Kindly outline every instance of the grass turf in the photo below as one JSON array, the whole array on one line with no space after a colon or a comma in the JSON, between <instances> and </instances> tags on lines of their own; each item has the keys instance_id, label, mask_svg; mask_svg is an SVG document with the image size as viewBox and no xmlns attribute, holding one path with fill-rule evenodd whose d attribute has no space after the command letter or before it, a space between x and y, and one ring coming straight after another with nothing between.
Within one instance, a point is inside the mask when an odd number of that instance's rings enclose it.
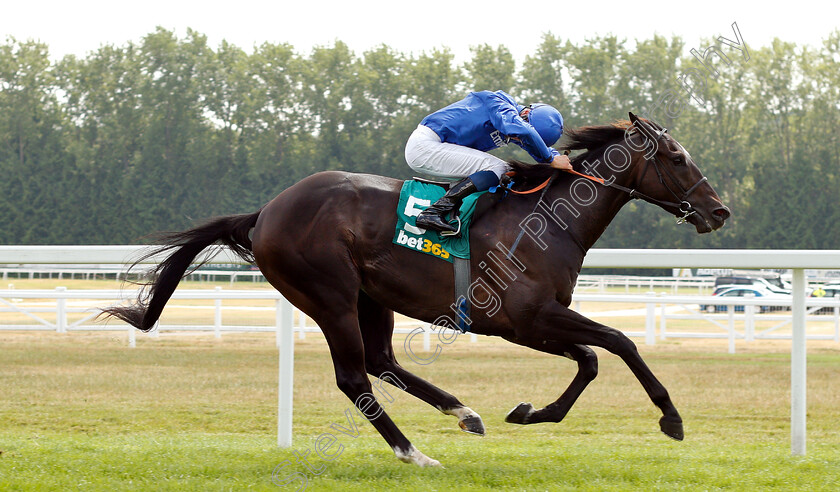
<instances>
[{"instance_id":1,"label":"grass turf","mask_svg":"<svg viewBox=\"0 0 840 492\"><path fill-rule=\"evenodd\" d=\"M669 341L639 348L650 366L667 387L686 424L686 441L674 443L658 431L658 412L625 365L617 358L600 350L600 373L562 423L519 426L503 423L505 413L521 400L542 406L557 398L576 370L572 362L483 337L474 345L464 337L445 347L437 361L427 366L414 365L405 355L401 338L394 339L398 357L409 369L454 394L482 415L489 433L484 439L460 433L454 420L395 388L384 408L419 449L444 463L444 469L424 469L400 463L372 427L355 415L359 437L351 437L330 426L335 423L347 426L346 410L352 405L335 387L331 361L322 336L296 340L294 442L292 449L276 448L277 353L272 335L178 336L138 337L137 349L127 348L123 337L106 334L3 333L0 342L0 490L243 490L295 490L305 484L307 490L714 490L835 490L840 477L840 434L835 427L840 400L840 347L830 342L809 342L808 405L808 456L790 456L789 401L789 344L762 340L739 348L739 354L725 354L725 341ZM329 452L342 451L332 462L316 456L315 439L329 433L338 439ZM308 466L300 459L308 451Z\"/></svg>"}]
</instances>

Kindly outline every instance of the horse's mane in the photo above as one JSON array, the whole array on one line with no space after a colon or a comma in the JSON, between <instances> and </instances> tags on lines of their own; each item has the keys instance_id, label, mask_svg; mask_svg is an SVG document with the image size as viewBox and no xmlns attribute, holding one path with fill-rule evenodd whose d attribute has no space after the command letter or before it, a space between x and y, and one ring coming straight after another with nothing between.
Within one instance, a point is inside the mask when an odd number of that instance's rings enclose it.
<instances>
[{"instance_id":1,"label":"horse's mane","mask_svg":"<svg viewBox=\"0 0 840 492\"><path fill-rule=\"evenodd\" d=\"M629 120L619 120L610 124L586 126L564 131L563 142L558 150L586 150L582 153L569 158L573 166L577 171L582 171L582 163L593 156L593 154L603 147L624 137L624 135L632 125ZM552 175L554 169L547 164L530 164L515 160L509 162L517 177L516 181L524 187L540 183Z\"/></svg>"}]
</instances>

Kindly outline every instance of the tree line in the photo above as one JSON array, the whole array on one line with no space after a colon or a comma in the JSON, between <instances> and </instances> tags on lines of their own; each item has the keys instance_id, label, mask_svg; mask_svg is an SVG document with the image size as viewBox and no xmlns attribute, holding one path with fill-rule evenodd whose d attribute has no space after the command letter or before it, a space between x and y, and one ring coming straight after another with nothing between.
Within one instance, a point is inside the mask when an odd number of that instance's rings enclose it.
<instances>
[{"instance_id":1,"label":"tree line","mask_svg":"<svg viewBox=\"0 0 840 492\"><path fill-rule=\"evenodd\" d=\"M685 146L734 214L718 233L700 236L655 206L635 201L626 206L596 246L609 247L839 248L840 244L840 209L834 201L840 173L840 31L829 34L818 48L776 40L769 46L747 46L743 52L712 39L689 45L679 37L627 41L613 36L596 37L576 44L546 33L534 53L517 62L505 46L473 46L469 60L459 64L447 48L409 55L383 45L357 55L341 41L300 54L291 45L265 43L249 51L225 42L212 48L202 34L190 30L182 37L160 28L135 43L103 46L83 57L69 56L52 62L46 44L8 39L0 48L0 244L134 244L153 231L182 229L210 216L253 211L299 179L322 170L339 169L405 178L412 176L402 154L407 137L425 115L460 98L472 90L505 90L522 102L546 102L563 112L567 128L627 118L627 111L645 114L662 124ZM501 157L528 159L521 151L508 147L498 152Z\"/></svg>"}]
</instances>

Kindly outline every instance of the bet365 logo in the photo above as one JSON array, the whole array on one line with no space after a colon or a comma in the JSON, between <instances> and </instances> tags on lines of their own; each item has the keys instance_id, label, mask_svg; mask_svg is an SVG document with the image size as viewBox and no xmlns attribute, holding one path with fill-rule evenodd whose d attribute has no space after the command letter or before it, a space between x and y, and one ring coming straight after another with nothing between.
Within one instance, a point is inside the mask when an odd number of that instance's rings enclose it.
<instances>
[{"instance_id":1,"label":"bet365 logo","mask_svg":"<svg viewBox=\"0 0 840 492\"><path fill-rule=\"evenodd\" d=\"M441 244L437 243L425 238L410 236L406 231L411 234L418 235L424 234L427 230L406 223L403 229L400 230L397 239L397 243L427 253L446 259L450 257L450 253L443 248ZM409 195L404 212L405 217L417 217L423 210L431 205L431 201L427 199L421 199Z\"/></svg>"},{"instance_id":2,"label":"bet365 logo","mask_svg":"<svg viewBox=\"0 0 840 492\"><path fill-rule=\"evenodd\" d=\"M449 258L450 253L444 249L439 243L434 243L430 240L422 237L415 237L407 235L404 230L400 230L397 239L397 243L426 253L430 253L445 259Z\"/></svg>"}]
</instances>

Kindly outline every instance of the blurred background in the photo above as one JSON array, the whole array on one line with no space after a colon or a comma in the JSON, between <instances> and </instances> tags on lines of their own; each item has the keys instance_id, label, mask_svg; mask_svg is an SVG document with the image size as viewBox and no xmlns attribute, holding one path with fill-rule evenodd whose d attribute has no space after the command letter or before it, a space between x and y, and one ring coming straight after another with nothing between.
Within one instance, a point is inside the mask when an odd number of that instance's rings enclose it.
<instances>
[{"instance_id":1,"label":"blurred background","mask_svg":"<svg viewBox=\"0 0 840 492\"><path fill-rule=\"evenodd\" d=\"M833 200L840 176L840 31L833 13L804 3L785 11L715 2L680 7L651 2L603 3L597 8L537 1L515 6L502 2L436 7L378 2L296 4L251 2L147 2L143 6L84 0L9 5L0 24L0 244L135 244L152 231L182 229L208 216L253 211L299 179L321 170L338 169L404 178L411 176L402 152L411 129L427 114L476 90L506 90L522 103L546 102L561 110L569 127L626 119L628 111L644 114L665 126L685 146L734 214L724 229L714 234L698 236L691 227L675 228L672 217L642 202L628 204L595 247L687 247L832 249L840 243L840 209ZM511 148L499 152L504 157L529 158Z\"/></svg>"}]
</instances>

